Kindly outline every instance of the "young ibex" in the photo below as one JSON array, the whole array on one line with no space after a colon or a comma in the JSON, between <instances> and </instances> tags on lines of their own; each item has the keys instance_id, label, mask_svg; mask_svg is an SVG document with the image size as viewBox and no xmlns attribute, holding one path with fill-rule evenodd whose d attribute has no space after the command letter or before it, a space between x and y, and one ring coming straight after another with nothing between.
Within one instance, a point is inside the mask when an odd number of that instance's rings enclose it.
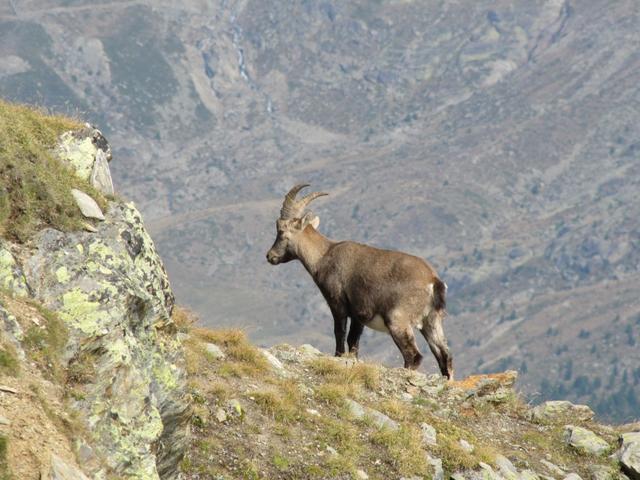
<instances>
[{"instance_id":1,"label":"young ibex","mask_svg":"<svg viewBox=\"0 0 640 480\"><path fill-rule=\"evenodd\" d=\"M318 232L319 218L312 213L303 211L311 201L327 193L315 192L297 200L295 195L308 184L295 185L287 194L277 221L277 237L267 256L268 261L274 265L299 259L310 274L326 300L334 318L334 332L336 340L336 357L345 354L345 336L350 352L357 356L359 342L364 326L390 334L403 356L405 368L418 369L423 357L417 347L413 327L417 327L425 337L443 375L451 379L453 375L452 360L442 326L442 321L445 314L445 296L446 286L438 277L434 269L421 258L395 251L384 250L349 241L333 242ZM347 335L347 317L352 321Z\"/></svg>"}]
</instances>

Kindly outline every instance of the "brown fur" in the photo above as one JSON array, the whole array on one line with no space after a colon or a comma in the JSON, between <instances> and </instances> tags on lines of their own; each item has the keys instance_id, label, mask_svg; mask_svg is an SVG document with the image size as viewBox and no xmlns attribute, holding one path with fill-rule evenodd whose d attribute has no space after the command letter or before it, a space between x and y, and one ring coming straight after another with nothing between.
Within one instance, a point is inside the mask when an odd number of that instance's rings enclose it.
<instances>
[{"instance_id":1,"label":"brown fur","mask_svg":"<svg viewBox=\"0 0 640 480\"><path fill-rule=\"evenodd\" d=\"M303 218L279 219L277 223L277 238L266 256L271 264L278 264L297 259L301 261L326 299L334 318L334 330L337 356L345 354L345 339L351 352L357 355L359 340L364 326L376 326L377 318L381 319L403 356L405 368L418 369L423 357L417 347L413 327L421 330L438 362L442 375L453 378L452 361L442 327L442 321L446 304L445 296L446 286L438 277L434 269L423 259L401 252L380 249L350 241L334 242L321 235L312 225L318 218L308 213ZM347 337L347 318L352 319Z\"/></svg>"}]
</instances>

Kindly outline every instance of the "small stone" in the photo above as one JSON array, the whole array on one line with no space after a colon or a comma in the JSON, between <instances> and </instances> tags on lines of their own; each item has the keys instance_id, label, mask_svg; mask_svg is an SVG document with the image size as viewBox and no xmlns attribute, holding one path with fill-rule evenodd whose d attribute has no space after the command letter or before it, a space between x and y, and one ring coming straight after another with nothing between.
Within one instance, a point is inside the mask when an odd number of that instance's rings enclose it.
<instances>
[{"instance_id":1,"label":"small stone","mask_svg":"<svg viewBox=\"0 0 640 480\"><path fill-rule=\"evenodd\" d=\"M0 416L0 425L4 425L7 426L11 425L11 421L5 417L1 415Z\"/></svg>"},{"instance_id":2,"label":"small stone","mask_svg":"<svg viewBox=\"0 0 640 480\"><path fill-rule=\"evenodd\" d=\"M224 409L222 408L217 408L215 416L218 421L218 422L222 423L226 421L227 419L227 415Z\"/></svg>"},{"instance_id":3,"label":"small stone","mask_svg":"<svg viewBox=\"0 0 640 480\"><path fill-rule=\"evenodd\" d=\"M304 344L297 348L301 354L307 358L321 356L322 352L313 346L309 344Z\"/></svg>"},{"instance_id":4,"label":"small stone","mask_svg":"<svg viewBox=\"0 0 640 480\"><path fill-rule=\"evenodd\" d=\"M609 444L590 430L580 427L569 425L565 426L564 441L575 449L584 453L596 455L604 455L610 448Z\"/></svg>"},{"instance_id":5,"label":"small stone","mask_svg":"<svg viewBox=\"0 0 640 480\"><path fill-rule=\"evenodd\" d=\"M90 223L84 222L82 225L83 229L86 231L93 233L97 233L98 231L98 229Z\"/></svg>"},{"instance_id":6,"label":"small stone","mask_svg":"<svg viewBox=\"0 0 640 480\"><path fill-rule=\"evenodd\" d=\"M329 446L327 446L326 449L328 453L335 456L336 455L338 455L338 453L333 447Z\"/></svg>"},{"instance_id":7,"label":"small stone","mask_svg":"<svg viewBox=\"0 0 640 480\"><path fill-rule=\"evenodd\" d=\"M459 443L463 450L464 450L469 453L471 453L474 451L475 447L465 440L460 438Z\"/></svg>"},{"instance_id":8,"label":"small stone","mask_svg":"<svg viewBox=\"0 0 640 480\"><path fill-rule=\"evenodd\" d=\"M582 480L582 479L578 474L574 473L571 473L569 474L562 479L564 480Z\"/></svg>"},{"instance_id":9,"label":"small stone","mask_svg":"<svg viewBox=\"0 0 640 480\"><path fill-rule=\"evenodd\" d=\"M437 445L437 433L434 427L424 422L420 424L423 439L423 443L427 445Z\"/></svg>"},{"instance_id":10,"label":"small stone","mask_svg":"<svg viewBox=\"0 0 640 480\"><path fill-rule=\"evenodd\" d=\"M81 191L76 189L71 189L71 193L75 200L83 215L88 218L94 218L100 220L106 220L100 208L93 198Z\"/></svg>"},{"instance_id":11,"label":"small stone","mask_svg":"<svg viewBox=\"0 0 640 480\"><path fill-rule=\"evenodd\" d=\"M206 343L205 345L205 349L208 355L209 355L214 358L214 359L219 360L226 358L225 354L220 347L212 343Z\"/></svg>"},{"instance_id":12,"label":"small stone","mask_svg":"<svg viewBox=\"0 0 640 480\"><path fill-rule=\"evenodd\" d=\"M364 471L360 469L357 469L355 473L356 477L361 480L368 480L369 478L368 474Z\"/></svg>"},{"instance_id":13,"label":"small stone","mask_svg":"<svg viewBox=\"0 0 640 480\"><path fill-rule=\"evenodd\" d=\"M309 408L307 408L306 411L309 414L315 416L320 417L321 415L318 410Z\"/></svg>"},{"instance_id":14,"label":"small stone","mask_svg":"<svg viewBox=\"0 0 640 480\"><path fill-rule=\"evenodd\" d=\"M365 411L363 407L359 403L354 401L350 399L346 399L346 404L350 414L356 419L360 419L364 418L365 414Z\"/></svg>"},{"instance_id":15,"label":"small stone","mask_svg":"<svg viewBox=\"0 0 640 480\"><path fill-rule=\"evenodd\" d=\"M269 351L265 349L261 349L262 354L263 354L269 363L277 374L282 377L288 377L289 374L280 360Z\"/></svg>"}]
</instances>

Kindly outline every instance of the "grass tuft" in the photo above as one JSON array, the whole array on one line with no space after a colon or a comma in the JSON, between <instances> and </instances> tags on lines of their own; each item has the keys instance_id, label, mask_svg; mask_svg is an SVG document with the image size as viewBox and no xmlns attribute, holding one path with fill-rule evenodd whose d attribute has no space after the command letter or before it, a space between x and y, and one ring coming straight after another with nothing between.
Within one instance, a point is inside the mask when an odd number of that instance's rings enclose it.
<instances>
[{"instance_id":1,"label":"grass tuft","mask_svg":"<svg viewBox=\"0 0 640 480\"><path fill-rule=\"evenodd\" d=\"M83 126L77 121L65 117L48 115L34 108L12 104L0 99L0 236L19 242L24 242L40 228L51 227L64 231L79 230L85 221L71 194L71 188L77 188L89 194L104 206L104 199L89 183L79 178L52 153L60 134L66 131L79 129Z\"/></svg>"},{"instance_id":2,"label":"grass tuft","mask_svg":"<svg viewBox=\"0 0 640 480\"><path fill-rule=\"evenodd\" d=\"M68 331L63 321L54 313L35 302L29 302L32 306L36 308L45 322L42 326L34 325L29 327L25 333L23 340L23 344L26 352L42 371L47 373L61 382L65 380L65 372L61 362L61 358L68 339Z\"/></svg>"},{"instance_id":3,"label":"grass tuft","mask_svg":"<svg viewBox=\"0 0 640 480\"><path fill-rule=\"evenodd\" d=\"M376 431L371 434L372 443L384 446L395 464L394 466L398 473L404 476L411 476L415 475L426 476L429 468L421 443L422 435L418 428L412 425L402 425L399 429L394 430L386 428Z\"/></svg>"},{"instance_id":4,"label":"grass tuft","mask_svg":"<svg viewBox=\"0 0 640 480\"><path fill-rule=\"evenodd\" d=\"M8 462L7 458L8 454L8 440L4 435L0 434L0 480L10 480L13 478L9 470Z\"/></svg>"},{"instance_id":5,"label":"grass tuft","mask_svg":"<svg viewBox=\"0 0 640 480\"><path fill-rule=\"evenodd\" d=\"M0 374L16 377L20 371L20 365L16 355L15 349L12 345L8 344L2 344L0 347Z\"/></svg>"}]
</instances>

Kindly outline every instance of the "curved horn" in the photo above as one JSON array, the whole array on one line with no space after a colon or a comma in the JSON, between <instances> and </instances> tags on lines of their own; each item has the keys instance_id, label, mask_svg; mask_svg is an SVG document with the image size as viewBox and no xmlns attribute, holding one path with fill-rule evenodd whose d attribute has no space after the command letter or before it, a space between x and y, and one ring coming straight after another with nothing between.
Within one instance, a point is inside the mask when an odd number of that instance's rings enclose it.
<instances>
[{"instance_id":1,"label":"curved horn","mask_svg":"<svg viewBox=\"0 0 640 480\"><path fill-rule=\"evenodd\" d=\"M327 193L320 192L316 192L309 194L297 201L295 199L298 192L310 184L298 184L289 191L285 197L280 214L280 218L284 220L294 218L299 218L306 207L309 203L318 197L328 195Z\"/></svg>"},{"instance_id":2,"label":"curved horn","mask_svg":"<svg viewBox=\"0 0 640 480\"><path fill-rule=\"evenodd\" d=\"M298 184L293 187L286 195L281 209L280 216L281 219L289 219L295 217L296 209L296 205L295 198L299 191L310 185L308 184Z\"/></svg>"},{"instance_id":3,"label":"curved horn","mask_svg":"<svg viewBox=\"0 0 640 480\"><path fill-rule=\"evenodd\" d=\"M301 212L306 208L309 203L319 197L324 196L328 196L328 193L320 192L316 192L309 194L304 197L297 202L297 206L298 204Z\"/></svg>"}]
</instances>

